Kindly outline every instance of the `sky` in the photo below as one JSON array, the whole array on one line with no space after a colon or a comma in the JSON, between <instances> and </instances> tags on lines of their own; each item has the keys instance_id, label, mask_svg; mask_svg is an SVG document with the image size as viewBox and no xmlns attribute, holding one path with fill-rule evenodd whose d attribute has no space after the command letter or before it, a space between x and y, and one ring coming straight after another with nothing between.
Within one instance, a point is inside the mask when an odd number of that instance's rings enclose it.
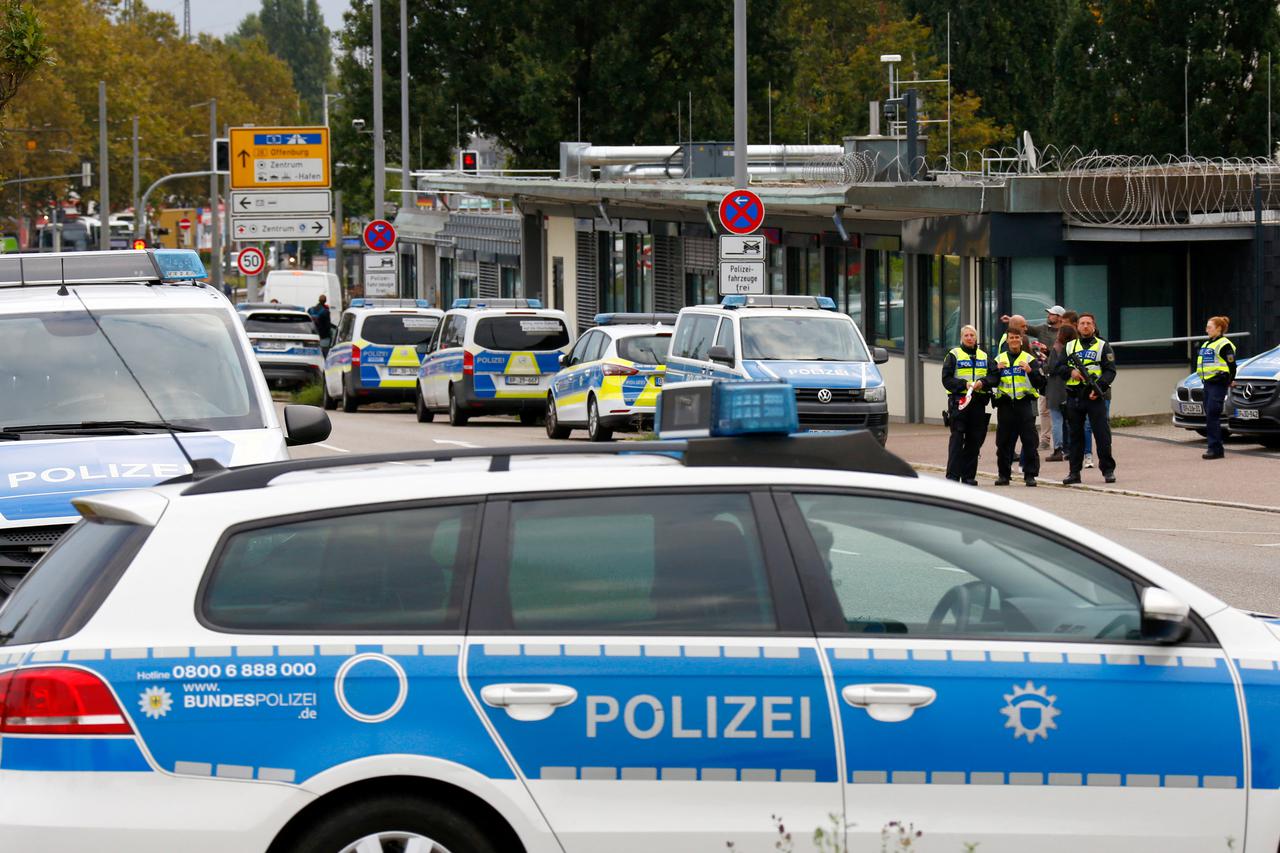
<instances>
[{"instance_id":1,"label":"sky","mask_svg":"<svg viewBox=\"0 0 1280 853\"><path fill-rule=\"evenodd\" d=\"M261 10L261 0L191 0L192 28L198 32L204 32L222 37L235 30L246 15ZM350 8L350 0L319 0L319 5L329 28L334 31L341 28L343 11ZM172 13L178 20L181 27L182 0L146 0L151 8Z\"/></svg>"}]
</instances>

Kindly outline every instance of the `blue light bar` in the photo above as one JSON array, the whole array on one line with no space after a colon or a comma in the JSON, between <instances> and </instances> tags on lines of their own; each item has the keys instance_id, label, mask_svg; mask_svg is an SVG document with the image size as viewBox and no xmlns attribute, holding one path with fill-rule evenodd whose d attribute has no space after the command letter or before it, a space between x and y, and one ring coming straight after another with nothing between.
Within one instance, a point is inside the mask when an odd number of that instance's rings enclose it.
<instances>
[{"instance_id":1,"label":"blue light bar","mask_svg":"<svg viewBox=\"0 0 1280 853\"><path fill-rule=\"evenodd\" d=\"M352 308L419 308L428 309L432 307L430 301L425 299L375 298L362 297L352 299L347 307Z\"/></svg>"},{"instance_id":2,"label":"blue light bar","mask_svg":"<svg viewBox=\"0 0 1280 853\"><path fill-rule=\"evenodd\" d=\"M159 268L163 281L207 280L208 274L201 259L196 251L189 249L155 249L153 253L156 263Z\"/></svg>"},{"instance_id":3,"label":"blue light bar","mask_svg":"<svg viewBox=\"0 0 1280 853\"><path fill-rule=\"evenodd\" d=\"M650 325L674 325L677 319L677 315L673 313L634 313L612 312L595 314L594 323L598 326L639 324Z\"/></svg>"},{"instance_id":4,"label":"blue light bar","mask_svg":"<svg viewBox=\"0 0 1280 853\"><path fill-rule=\"evenodd\" d=\"M794 389L789 383L745 380L681 382L664 386L658 398L655 425L660 438L725 437L755 434L789 435L800 430Z\"/></svg>"},{"instance_id":5,"label":"blue light bar","mask_svg":"<svg viewBox=\"0 0 1280 853\"><path fill-rule=\"evenodd\" d=\"M472 298L457 298L452 305L452 309L485 308L527 308L540 309L544 307L541 299L531 298L486 298L482 299Z\"/></svg>"},{"instance_id":6,"label":"blue light bar","mask_svg":"<svg viewBox=\"0 0 1280 853\"><path fill-rule=\"evenodd\" d=\"M721 303L722 307L733 309L742 308L764 308L813 309L836 310L836 304L832 298L824 296L796 295L744 295L736 294L724 296Z\"/></svg>"}]
</instances>

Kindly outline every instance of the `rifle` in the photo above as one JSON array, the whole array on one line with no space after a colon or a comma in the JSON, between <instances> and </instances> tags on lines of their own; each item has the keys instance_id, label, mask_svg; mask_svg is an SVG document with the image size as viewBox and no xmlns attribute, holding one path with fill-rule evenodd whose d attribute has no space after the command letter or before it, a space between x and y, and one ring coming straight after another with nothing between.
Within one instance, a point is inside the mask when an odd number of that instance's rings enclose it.
<instances>
[{"instance_id":1,"label":"rifle","mask_svg":"<svg viewBox=\"0 0 1280 853\"><path fill-rule=\"evenodd\" d=\"M1097 379L1090 374L1087 369L1084 360L1079 351L1066 355L1068 364L1073 367L1082 375L1084 383L1089 389L1100 400L1105 400L1105 393L1098 383Z\"/></svg>"}]
</instances>

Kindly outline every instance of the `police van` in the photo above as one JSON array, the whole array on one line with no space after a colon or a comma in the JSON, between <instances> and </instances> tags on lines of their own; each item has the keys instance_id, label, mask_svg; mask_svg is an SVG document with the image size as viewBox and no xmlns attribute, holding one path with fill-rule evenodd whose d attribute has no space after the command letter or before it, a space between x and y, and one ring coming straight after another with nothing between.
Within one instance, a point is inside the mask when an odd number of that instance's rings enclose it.
<instances>
[{"instance_id":1,"label":"police van","mask_svg":"<svg viewBox=\"0 0 1280 853\"><path fill-rule=\"evenodd\" d=\"M797 424L793 388L774 382L692 382L663 389L658 432L705 436L651 442L450 449L296 460L200 474L134 492L83 496L75 502L82 518L0 612L0 836L12 850L75 850L87 839L102 853L404 851L467 853L692 853L775 850L777 814L792 833L832 830L841 849L875 851L889 822L911 820L935 850L1187 853L1231 849L1272 853L1280 842L1280 619L1241 612L1156 564L1073 523L1024 504L917 474L864 431L786 436Z\"/></svg>"},{"instance_id":2,"label":"police van","mask_svg":"<svg viewBox=\"0 0 1280 853\"><path fill-rule=\"evenodd\" d=\"M324 362L320 339L313 320L301 306L270 303L239 303L235 308L249 338L256 359L270 386L282 388L295 388L318 383L323 380Z\"/></svg>"},{"instance_id":3,"label":"police van","mask_svg":"<svg viewBox=\"0 0 1280 853\"><path fill-rule=\"evenodd\" d=\"M883 445L888 435L888 413L886 385L877 365L888 361L887 350L868 347L859 329L849 316L835 312L835 302L828 297L780 296L725 296L721 304L690 307L680 310L666 367L666 383L716 378L743 378L789 382L796 392L801 428L820 430L868 429Z\"/></svg>"},{"instance_id":4,"label":"police van","mask_svg":"<svg viewBox=\"0 0 1280 853\"><path fill-rule=\"evenodd\" d=\"M354 298L338 322L336 339L325 360L324 405L327 410L340 407L347 413L355 412L361 404L376 402L412 402L418 370L429 342L439 326L443 311L433 308L427 300Z\"/></svg>"},{"instance_id":5,"label":"police van","mask_svg":"<svg viewBox=\"0 0 1280 853\"><path fill-rule=\"evenodd\" d=\"M201 280L206 274L198 255L186 249L0 256L0 391L0 599L77 518L72 498L149 485L188 471L188 457L239 465L287 458L286 445L323 440L328 434L327 416L314 407L285 407L283 430L252 349L230 302Z\"/></svg>"},{"instance_id":6,"label":"police van","mask_svg":"<svg viewBox=\"0 0 1280 853\"><path fill-rule=\"evenodd\" d=\"M1234 383L1225 401L1222 422L1225 433L1248 437L1270 447L1280 447L1280 346L1239 362ZM1203 382L1195 372L1176 385L1170 402L1174 425L1205 434L1204 391Z\"/></svg>"},{"instance_id":7,"label":"police van","mask_svg":"<svg viewBox=\"0 0 1280 853\"><path fill-rule=\"evenodd\" d=\"M437 413L447 412L451 426L465 425L472 416L491 414L515 414L528 426L545 414L551 379L560 369L560 356L569 349L571 341L566 316L562 311L543 308L540 299L461 298L454 301L429 346L418 377L416 408L420 422L430 422Z\"/></svg>"}]
</instances>

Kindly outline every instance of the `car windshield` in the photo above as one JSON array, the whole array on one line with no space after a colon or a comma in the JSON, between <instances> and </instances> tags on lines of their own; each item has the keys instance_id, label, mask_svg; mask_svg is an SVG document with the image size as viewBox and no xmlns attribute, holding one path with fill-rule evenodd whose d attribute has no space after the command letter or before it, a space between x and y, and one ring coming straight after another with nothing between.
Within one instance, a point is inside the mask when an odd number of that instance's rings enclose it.
<instances>
[{"instance_id":1,"label":"car windshield","mask_svg":"<svg viewBox=\"0 0 1280 853\"><path fill-rule=\"evenodd\" d=\"M317 333L315 325L307 315L296 313L264 312L257 312L246 316L242 315L246 332L313 335Z\"/></svg>"},{"instance_id":2,"label":"car windshield","mask_svg":"<svg viewBox=\"0 0 1280 853\"><path fill-rule=\"evenodd\" d=\"M251 376L230 315L221 310L146 310L97 311L101 327L120 353L119 357L87 313L70 311L0 316L0 340L7 342L0 354L0 385L5 403L0 409L0 429L37 425L130 420L155 422L157 415L121 361L123 357L163 417L176 425L212 429L249 429L265 427Z\"/></svg>"},{"instance_id":3,"label":"car windshield","mask_svg":"<svg viewBox=\"0 0 1280 853\"><path fill-rule=\"evenodd\" d=\"M367 316L360 331L360 337L373 343L388 345L416 345L428 343L440 321L437 317L428 315L387 314Z\"/></svg>"},{"instance_id":4,"label":"car windshield","mask_svg":"<svg viewBox=\"0 0 1280 853\"><path fill-rule=\"evenodd\" d=\"M474 337L476 345L484 349L502 351L545 351L559 349L569 344L568 331L563 321L556 317L548 316L527 316L510 315L483 318L478 321Z\"/></svg>"},{"instance_id":5,"label":"car windshield","mask_svg":"<svg viewBox=\"0 0 1280 853\"><path fill-rule=\"evenodd\" d=\"M671 334L659 334L639 335L618 339L617 346L619 357L641 364L658 365L665 365L671 340Z\"/></svg>"},{"instance_id":6,"label":"car windshield","mask_svg":"<svg viewBox=\"0 0 1280 853\"><path fill-rule=\"evenodd\" d=\"M746 317L741 322L743 357L747 359L790 361L829 361L852 362L870 360L865 347L855 332L852 322L847 318L832 315L828 317L794 316Z\"/></svg>"}]
</instances>

